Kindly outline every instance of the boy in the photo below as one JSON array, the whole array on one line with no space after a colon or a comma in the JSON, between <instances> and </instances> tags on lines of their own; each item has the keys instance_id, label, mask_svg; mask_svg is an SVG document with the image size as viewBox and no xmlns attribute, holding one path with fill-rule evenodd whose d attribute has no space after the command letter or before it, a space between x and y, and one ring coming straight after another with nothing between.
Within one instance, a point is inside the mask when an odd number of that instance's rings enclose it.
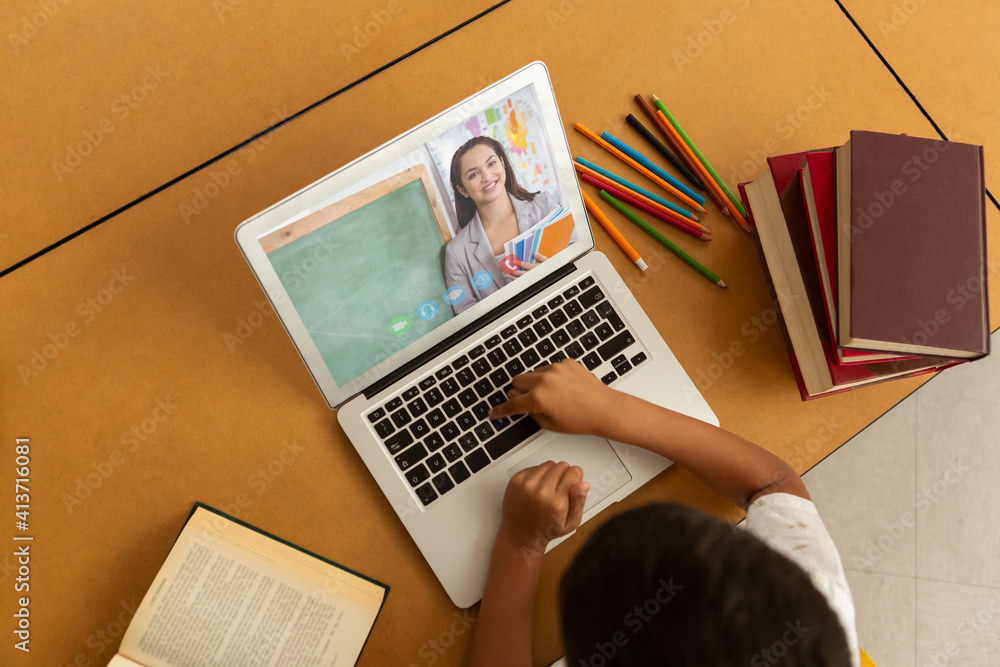
<instances>
[{"instance_id":1,"label":"boy","mask_svg":"<svg viewBox=\"0 0 1000 667\"><path fill-rule=\"evenodd\" d=\"M595 532L564 576L560 588L560 610L566 661L570 666L641 665L729 666L734 665L855 665L859 663L853 605L839 556L800 478L791 467L771 453L729 432L608 388L575 361L566 360L514 378L508 401L494 408L491 418L528 413L544 428L559 432L593 434L649 449L688 469L730 502L747 508L746 530L738 530L699 511L675 505L650 506L623 513ZM495 543L468 664L514 666L531 664L531 612L546 543L579 527L588 488L578 467L549 462L518 472L510 481L503 502L503 520Z\"/></svg>"}]
</instances>

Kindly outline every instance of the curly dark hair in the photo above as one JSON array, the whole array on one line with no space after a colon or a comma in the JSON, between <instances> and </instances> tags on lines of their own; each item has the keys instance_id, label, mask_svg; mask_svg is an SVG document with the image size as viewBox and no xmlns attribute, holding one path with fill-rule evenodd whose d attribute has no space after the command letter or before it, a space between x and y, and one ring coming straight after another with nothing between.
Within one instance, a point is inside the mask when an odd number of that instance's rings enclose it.
<instances>
[{"instance_id":1,"label":"curly dark hair","mask_svg":"<svg viewBox=\"0 0 1000 667\"><path fill-rule=\"evenodd\" d=\"M505 174L505 188L509 195L523 201L532 201L537 192L533 193L528 191L519 185L509 159L502 145L494 139L486 136L478 136L469 140L460 147L453 156L450 169L450 180L455 193L456 209L460 228L464 228L476 213L477 209L474 201L460 192L461 183L460 160L473 147L479 145L485 145L493 150L503 163Z\"/></svg>"},{"instance_id":2,"label":"curly dark hair","mask_svg":"<svg viewBox=\"0 0 1000 667\"><path fill-rule=\"evenodd\" d=\"M623 512L596 531L579 553L559 584L563 642L569 665L647 665L691 667L765 666L777 663L785 667L841 667L851 663L844 629L821 593L814 587L805 571L753 535L696 509L661 503Z\"/></svg>"}]
</instances>

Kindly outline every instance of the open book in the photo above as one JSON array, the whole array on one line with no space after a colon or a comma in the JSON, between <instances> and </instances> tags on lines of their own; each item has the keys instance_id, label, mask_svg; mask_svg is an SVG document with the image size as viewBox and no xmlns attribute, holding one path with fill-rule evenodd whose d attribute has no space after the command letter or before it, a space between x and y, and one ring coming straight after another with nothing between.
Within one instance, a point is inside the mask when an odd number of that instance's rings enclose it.
<instances>
[{"instance_id":1,"label":"open book","mask_svg":"<svg viewBox=\"0 0 1000 667\"><path fill-rule=\"evenodd\" d=\"M355 665L388 593L388 587L254 528L198 502L137 611L109 667L240 666Z\"/></svg>"}]
</instances>

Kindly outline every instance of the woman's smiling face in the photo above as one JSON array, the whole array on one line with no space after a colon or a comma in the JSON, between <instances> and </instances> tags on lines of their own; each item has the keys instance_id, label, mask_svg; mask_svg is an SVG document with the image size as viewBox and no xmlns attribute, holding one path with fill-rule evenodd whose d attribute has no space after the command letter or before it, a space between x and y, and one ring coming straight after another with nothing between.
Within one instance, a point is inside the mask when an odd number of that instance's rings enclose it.
<instances>
[{"instance_id":1,"label":"woman's smiling face","mask_svg":"<svg viewBox=\"0 0 1000 667\"><path fill-rule=\"evenodd\" d=\"M505 195L505 172L504 165L493 149L485 145L475 145L462 156L460 163L461 187L462 193L472 199L477 206L494 201L501 195Z\"/></svg>"}]
</instances>

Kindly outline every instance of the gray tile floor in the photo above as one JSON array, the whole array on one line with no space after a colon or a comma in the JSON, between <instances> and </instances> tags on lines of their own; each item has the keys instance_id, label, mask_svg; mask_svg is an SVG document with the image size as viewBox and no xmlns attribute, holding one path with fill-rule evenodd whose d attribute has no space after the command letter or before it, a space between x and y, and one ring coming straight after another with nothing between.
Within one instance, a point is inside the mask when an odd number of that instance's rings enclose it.
<instances>
[{"instance_id":1,"label":"gray tile floor","mask_svg":"<svg viewBox=\"0 0 1000 667\"><path fill-rule=\"evenodd\" d=\"M879 667L916 667L954 665L969 667L1000 666L1000 436L1000 350L990 357L946 371L920 388L804 476L805 482L841 554L857 609L859 642ZM1000 343L1000 335L993 334L994 351Z\"/></svg>"}]
</instances>

